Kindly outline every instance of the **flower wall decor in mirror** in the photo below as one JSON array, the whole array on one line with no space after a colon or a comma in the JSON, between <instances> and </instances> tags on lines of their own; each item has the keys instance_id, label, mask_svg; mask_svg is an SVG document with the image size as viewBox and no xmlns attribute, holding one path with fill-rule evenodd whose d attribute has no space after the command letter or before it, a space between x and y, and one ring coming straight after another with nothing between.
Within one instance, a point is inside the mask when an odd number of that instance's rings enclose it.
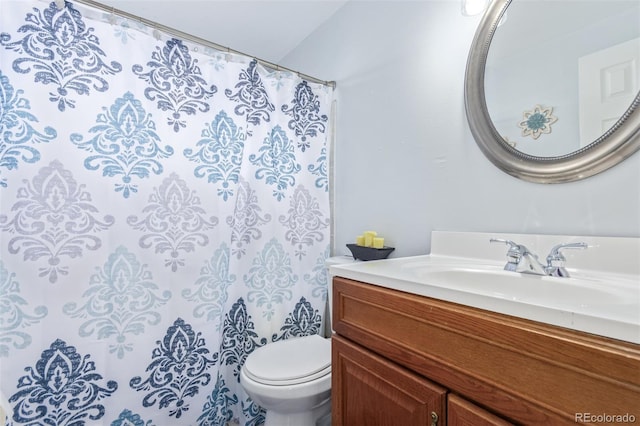
<instances>
[{"instance_id":1,"label":"flower wall decor in mirror","mask_svg":"<svg viewBox=\"0 0 640 426\"><path fill-rule=\"evenodd\" d=\"M537 105L532 110L523 112L523 119L519 124L519 126L522 130L522 136L530 136L537 140L542 134L547 134L551 133L551 125L559 119L552 114L554 108Z\"/></svg>"}]
</instances>

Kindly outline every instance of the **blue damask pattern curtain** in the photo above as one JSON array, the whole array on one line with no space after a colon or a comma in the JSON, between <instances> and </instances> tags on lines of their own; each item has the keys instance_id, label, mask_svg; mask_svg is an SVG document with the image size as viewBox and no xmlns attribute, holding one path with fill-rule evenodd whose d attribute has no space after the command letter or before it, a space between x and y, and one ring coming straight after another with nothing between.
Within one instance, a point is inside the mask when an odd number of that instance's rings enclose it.
<instances>
[{"instance_id":1,"label":"blue damask pattern curtain","mask_svg":"<svg viewBox=\"0 0 640 426\"><path fill-rule=\"evenodd\" d=\"M267 71L253 59L209 49L79 3L66 2L63 8L39 0L0 1L0 383L8 414L4 422L13 425L224 425L231 421L258 426L265 413L249 400L239 384L239 369L253 349L282 339L321 333L327 293L324 261L329 254L328 135L332 90L287 73Z\"/></svg>"}]
</instances>

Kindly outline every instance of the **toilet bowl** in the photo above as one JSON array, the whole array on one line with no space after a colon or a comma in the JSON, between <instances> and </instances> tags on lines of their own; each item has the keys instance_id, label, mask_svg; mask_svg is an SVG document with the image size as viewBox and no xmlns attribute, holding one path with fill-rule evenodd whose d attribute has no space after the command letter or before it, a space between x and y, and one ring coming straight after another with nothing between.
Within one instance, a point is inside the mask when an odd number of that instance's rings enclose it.
<instances>
[{"instance_id":1,"label":"toilet bowl","mask_svg":"<svg viewBox=\"0 0 640 426\"><path fill-rule=\"evenodd\" d=\"M248 356L241 370L240 381L244 389L254 402L266 410L265 426L314 426L319 418L330 412L331 378L331 341L316 334L272 343L257 349Z\"/></svg>"},{"instance_id":2,"label":"toilet bowl","mask_svg":"<svg viewBox=\"0 0 640 426\"><path fill-rule=\"evenodd\" d=\"M265 426L314 426L320 421L324 422L329 418L331 407L331 339L315 335L311 335L270 343L255 350L248 356L240 372L240 382L246 392L252 400L266 410ZM327 266L338 263L353 262L352 258L340 257L327 259ZM331 285L329 285L329 302L331 302ZM330 284L332 277L328 275Z\"/></svg>"}]
</instances>

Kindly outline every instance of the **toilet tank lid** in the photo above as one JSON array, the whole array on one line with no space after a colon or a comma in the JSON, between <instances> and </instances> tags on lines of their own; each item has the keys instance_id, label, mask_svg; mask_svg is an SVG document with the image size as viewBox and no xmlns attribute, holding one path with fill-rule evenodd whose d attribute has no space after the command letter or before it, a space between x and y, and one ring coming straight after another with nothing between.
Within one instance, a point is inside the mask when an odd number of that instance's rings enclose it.
<instances>
[{"instance_id":1,"label":"toilet tank lid","mask_svg":"<svg viewBox=\"0 0 640 426\"><path fill-rule=\"evenodd\" d=\"M309 381L330 373L331 361L331 344L329 338L324 338L318 335L301 337L289 339L268 344L255 350L247 358L243 367L247 376L256 381L267 384L291 384Z\"/></svg>"},{"instance_id":2,"label":"toilet tank lid","mask_svg":"<svg viewBox=\"0 0 640 426\"><path fill-rule=\"evenodd\" d=\"M329 267L334 265L338 265L356 263L361 261L359 261L354 259L353 256L349 255L343 255L341 256L335 256L329 257L325 259L325 263L326 267Z\"/></svg>"}]
</instances>

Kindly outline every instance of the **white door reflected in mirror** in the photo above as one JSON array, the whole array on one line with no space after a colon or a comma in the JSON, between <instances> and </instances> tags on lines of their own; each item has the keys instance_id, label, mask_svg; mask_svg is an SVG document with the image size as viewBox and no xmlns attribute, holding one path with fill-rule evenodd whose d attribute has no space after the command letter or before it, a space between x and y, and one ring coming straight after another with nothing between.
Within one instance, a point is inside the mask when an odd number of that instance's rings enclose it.
<instances>
[{"instance_id":1,"label":"white door reflected in mirror","mask_svg":"<svg viewBox=\"0 0 640 426\"><path fill-rule=\"evenodd\" d=\"M581 147L585 146L594 141L613 126L620 119L621 114L633 101L640 88L640 38L636 38L579 58L579 109L580 137Z\"/></svg>"}]
</instances>

